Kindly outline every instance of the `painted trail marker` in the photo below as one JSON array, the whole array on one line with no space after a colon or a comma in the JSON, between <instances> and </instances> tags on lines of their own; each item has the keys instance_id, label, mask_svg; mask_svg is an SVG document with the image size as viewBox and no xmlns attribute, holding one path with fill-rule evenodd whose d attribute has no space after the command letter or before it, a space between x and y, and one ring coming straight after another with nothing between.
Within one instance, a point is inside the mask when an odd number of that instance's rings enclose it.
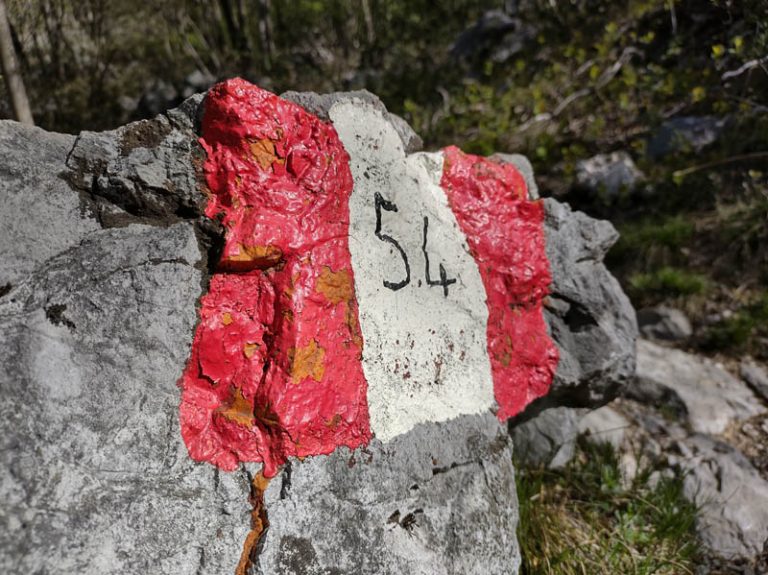
<instances>
[{"instance_id":1,"label":"painted trail marker","mask_svg":"<svg viewBox=\"0 0 768 575\"><path fill-rule=\"evenodd\" d=\"M208 156L204 168L211 195L206 214L221 220L227 233L220 265L201 304L201 319L182 381L181 431L192 458L233 470L240 461L264 461L264 474L271 477L287 457L329 453L339 446L359 447L375 436L384 442L418 425L493 409L503 421L548 391L558 360L557 350L547 333L541 307L551 279L544 249L543 206L528 199L524 179L512 165L464 154L456 148L407 155L393 126L376 107L360 101L341 101L330 107L328 124L285 100L238 79L214 87L206 99L202 142Z\"/></svg>"}]
</instances>

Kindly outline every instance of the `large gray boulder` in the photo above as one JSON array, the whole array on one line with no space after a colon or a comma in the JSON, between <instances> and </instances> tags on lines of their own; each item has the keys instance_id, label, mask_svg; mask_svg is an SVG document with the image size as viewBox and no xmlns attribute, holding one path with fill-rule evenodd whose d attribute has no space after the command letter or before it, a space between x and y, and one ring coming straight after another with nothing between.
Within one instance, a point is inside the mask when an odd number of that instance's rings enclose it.
<instances>
[{"instance_id":1,"label":"large gray boulder","mask_svg":"<svg viewBox=\"0 0 768 575\"><path fill-rule=\"evenodd\" d=\"M200 96L161 116L106 133L53 134L11 122L0 123L1 174L0 251L4 265L0 270L0 427L2 434L0 493L0 570L4 573L323 573L516 573L518 569L517 508L510 436L492 415L467 415L447 422L423 424L385 444L375 439L367 448L293 461L265 486L258 483L252 464L230 473L190 460L179 432L177 383L187 360L197 319L196 302L205 291L216 256L220 229L200 214L204 201L196 169L203 156L196 139ZM562 357L551 398L539 401L530 413L558 404L585 405L607 401L633 372L634 322L627 300L600 262L616 235L612 228L547 199L548 252L555 282L547 317ZM419 147L407 125L392 119L407 148ZM265 529L255 538L257 523Z\"/></svg>"}]
</instances>

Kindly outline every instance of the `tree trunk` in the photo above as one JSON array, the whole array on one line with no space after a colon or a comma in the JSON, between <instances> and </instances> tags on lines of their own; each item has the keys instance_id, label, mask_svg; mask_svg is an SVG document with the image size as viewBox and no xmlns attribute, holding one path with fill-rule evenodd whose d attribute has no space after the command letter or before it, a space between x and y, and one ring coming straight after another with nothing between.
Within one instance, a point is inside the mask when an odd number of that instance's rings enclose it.
<instances>
[{"instance_id":1,"label":"tree trunk","mask_svg":"<svg viewBox=\"0 0 768 575\"><path fill-rule=\"evenodd\" d=\"M15 119L24 124L34 125L33 119L26 91L18 67L4 0L0 0L0 58L2 66L2 71L10 98Z\"/></svg>"}]
</instances>

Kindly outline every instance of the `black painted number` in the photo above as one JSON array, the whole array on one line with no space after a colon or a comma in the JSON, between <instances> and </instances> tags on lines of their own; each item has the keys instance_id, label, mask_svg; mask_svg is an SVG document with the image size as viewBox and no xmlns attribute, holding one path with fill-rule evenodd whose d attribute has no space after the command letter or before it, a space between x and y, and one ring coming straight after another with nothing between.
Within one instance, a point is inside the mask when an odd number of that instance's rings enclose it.
<instances>
[{"instance_id":1,"label":"black painted number","mask_svg":"<svg viewBox=\"0 0 768 575\"><path fill-rule=\"evenodd\" d=\"M399 252L404 262L406 275L405 279L399 282L392 282L384 280L384 286L394 291L396 291L406 286L410 281L410 268L406 253L396 240L386 234L381 233L381 226L382 208L387 211L397 212L398 208L394 203L386 200L377 192L375 194L375 202L376 218L375 233L376 237L393 245Z\"/></svg>"},{"instance_id":2,"label":"black painted number","mask_svg":"<svg viewBox=\"0 0 768 575\"><path fill-rule=\"evenodd\" d=\"M382 210L394 212L398 211L396 204L384 199L379 192L375 192L375 211L376 215L375 234L377 238L391 244L399 253L404 263L406 276L402 281L398 282L383 281L383 285L395 292L409 284L411 278L409 261L404 250L396 240L390 236L381 232L382 220ZM425 276L428 287L441 286L445 297L449 296L447 287L457 282L456 278L449 278L443 264L439 264L439 279L431 279L429 256L427 249L429 220L425 215L423 221L423 234L422 251L425 261Z\"/></svg>"},{"instance_id":3,"label":"black painted number","mask_svg":"<svg viewBox=\"0 0 768 575\"><path fill-rule=\"evenodd\" d=\"M425 275L428 286L442 286L444 295L447 299L448 293L448 286L457 282L456 278L448 278L446 271L442 263L439 264L439 280L432 280L430 276L430 271L429 256L427 250L428 227L429 223L428 217L424 215L423 222L423 237L422 250L425 261Z\"/></svg>"}]
</instances>

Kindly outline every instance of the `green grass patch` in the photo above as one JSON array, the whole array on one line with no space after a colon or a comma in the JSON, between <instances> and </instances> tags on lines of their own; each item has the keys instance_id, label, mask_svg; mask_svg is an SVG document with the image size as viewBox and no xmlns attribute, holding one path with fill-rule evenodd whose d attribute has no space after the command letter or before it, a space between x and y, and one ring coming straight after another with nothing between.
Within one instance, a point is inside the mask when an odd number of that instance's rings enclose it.
<instances>
[{"instance_id":1,"label":"green grass patch","mask_svg":"<svg viewBox=\"0 0 768 575\"><path fill-rule=\"evenodd\" d=\"M732 316L712 326L706 330L703 337L702 346L705 350L710 350L740 352L749 352L764 358L768 352L759 340L768 338L768 292L763 292L750 303L742 307Z\"/></svg>"},{"instance_id":2,"label":"green grass patch","mask_svg":"<svg viewBox=\"0 0 768 575\"><path fill-rule=\"evenodd\" d=\"M595 445L580 440L578 455L572 463L562 470L520 469L518 476L518 495L520 503L520 521L518 534L523 560L522 575L614 575L618 573L636 575L692 574L698 557L698 544L694 530L696 507L683 497L682 477L662 478L652 487L648 485L649 470L642 472L628 485L622 482L618 458L610 444Z\"/></svg>"},{"instance_id":3,"label":"green grass patch","mask_svg":"<svg viewBox=\"0 0 768 575\"><path fill-rule=\"evenodd\" d=\"M634 274L629 278L629 288L634 300L640 302L650 301L659 298L694 295L704 293L709 286L709 280L704 275L684 269L669 266L665 266L654 271Z\"/></svg>"},{"instance_id":4,"label":"green grass patch","mask_svg":"<svg viewBox=\"0 0 768 575\"><path fill-rule=\"evenodd\" d=\"M610 260L619 261L629 258L642 257L648 250L661 247L671 250L678 250L686 245L691 239L695 231L695 226L689 216L677 215L665 219L643 220L639 222L632 222L619 227L620 239L610 252Z\"/></svg>"}]
</instances>

